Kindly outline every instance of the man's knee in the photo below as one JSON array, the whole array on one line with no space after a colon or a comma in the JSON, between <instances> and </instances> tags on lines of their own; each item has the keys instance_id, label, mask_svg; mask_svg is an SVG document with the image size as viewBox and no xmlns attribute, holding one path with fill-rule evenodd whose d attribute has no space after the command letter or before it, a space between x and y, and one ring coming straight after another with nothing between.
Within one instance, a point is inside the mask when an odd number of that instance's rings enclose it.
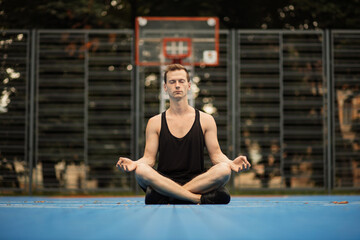
<instances>
[{"instance_id":1,"label":"man's knee","mask_svg":"<svg viewBox=\"0 0 360 240\"><path fill-rule=\"evenodd\" d=\"M139 163L135 171L135 176L137 180L148 185L149 182L151 178L153 171L153 169L149 166L145 164L141 163Z\"/></svg>"},{"instance_id":2,"label":"man's knee","mask_svg":"<svg viewBox=\"0 0 360 240\"><path fill-rule=\"evenodd\" d=\"M226 183L230 179L232 170L231 169L229 164L227 163L219 163L214 166L215 168L216 166L216 174L218 177L219 181Z\"/></svg>"}]
</instances>

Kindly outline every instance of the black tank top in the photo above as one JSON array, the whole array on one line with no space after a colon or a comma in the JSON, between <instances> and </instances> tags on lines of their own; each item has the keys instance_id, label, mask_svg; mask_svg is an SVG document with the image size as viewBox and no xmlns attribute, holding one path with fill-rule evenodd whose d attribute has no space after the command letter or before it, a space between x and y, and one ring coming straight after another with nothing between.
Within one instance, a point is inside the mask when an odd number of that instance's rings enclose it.
<instances>
[{"instance_id":1,"label":"black tank top","mask_svg":"<svg viewBox=\"0 0 360 240\"><path fill-rule=\"evenodd\" d=\"M162 174L181 184L184 184L196 176L204 172L204 137L200 123L200 115L199 110L195 109L195 120L189 132L184 137L180 138L173 136L169 130L166 119L166 111L162 113L161 126L159 141L159 161L157 170Z\"/></svg>"}]
</instances>

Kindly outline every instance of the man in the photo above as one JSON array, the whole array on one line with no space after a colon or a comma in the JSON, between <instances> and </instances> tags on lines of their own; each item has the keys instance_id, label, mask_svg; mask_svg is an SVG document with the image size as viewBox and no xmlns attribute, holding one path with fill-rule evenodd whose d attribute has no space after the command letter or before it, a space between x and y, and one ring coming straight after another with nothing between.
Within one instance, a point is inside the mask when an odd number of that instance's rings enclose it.
<instances>
[{"instance_id":1,"label":"man","mask_svg":"<svg viewBox=\"0 0 360 240\"><path fill-rule=\"evenodd\" d=\"M184 203L205 204L228 204L231 197L224 186L230 178L232 171L237 172L248 169L251 165L243 155L231 161L221 152L217 137L217 128L214 118L210 115L195 109L188 104L187 95L191 85L188 71L181 64L172 64L167 67L164 76L164 90L169 94L170 107L164 112L149 119L146 131L146 143L143 157L136 161L121 157L116 165L120 169L127 172L135 171L137 182L146 193L145 204L154 204ZM206 146L211 160L214 165L208 170L204 171L204 146ZM159 151L159 159L157 171L153 169L158 151Z\"/></svg>"}]
</instances>

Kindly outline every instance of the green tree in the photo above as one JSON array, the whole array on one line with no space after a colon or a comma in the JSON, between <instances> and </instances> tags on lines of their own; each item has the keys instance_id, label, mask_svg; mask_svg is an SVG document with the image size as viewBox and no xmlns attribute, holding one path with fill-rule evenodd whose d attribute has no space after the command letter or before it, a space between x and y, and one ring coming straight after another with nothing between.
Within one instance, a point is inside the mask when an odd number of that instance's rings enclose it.
<instances>
[{"instance_id":1,"label":"green tree","mask_svg":"<svg viewBox=\"0 0 360 240\"><path fill-rule=\"evenodd\" d=\"M259 0L248 1L214 0L205 1L201 0L151 0L88 0L58 1L36 0L29 1L25 0L0 0L0 29L30 29L34 28L53 29L59 28L76 29L90 28L95 29L128 28L133 28L135 16L219 16L222 28L284 29L349 28L358 28L360 21L360 0L343 1L339 0L321 0L317 1L305 0L275 0L271 1Z\"/></svg>"},{"instance_id":2,"label":"green tree","mask_svg":"<svg viewBox=\"0 0 360 240\"><path fill-rule=\"evenodd\" d=\"M290 0L289 4L278 10L281 21L284 28L297 29L318 29L316 28L325 29L358 29L360 22L360 0L354 0L343 1L339 0L320 0L316 1L306 0Z\"/></svg>"},{"instance_id":3,"label":"green tree","mask_svg":"<svg viewBox=\"0 0 360 240\"><path fill-rule=\"evenodd\" d=\"M77 29L90 28L131 28L131 6L128 1L116 0L105 0L101 1L97 0L85 0L63 1L31 0L33 1L21 0L14 1L8 0L2 0L0 3L0 28L6 29L23 28L27 29L36 28L56 29L57 28Z\"/></svg>"}]
</instances>

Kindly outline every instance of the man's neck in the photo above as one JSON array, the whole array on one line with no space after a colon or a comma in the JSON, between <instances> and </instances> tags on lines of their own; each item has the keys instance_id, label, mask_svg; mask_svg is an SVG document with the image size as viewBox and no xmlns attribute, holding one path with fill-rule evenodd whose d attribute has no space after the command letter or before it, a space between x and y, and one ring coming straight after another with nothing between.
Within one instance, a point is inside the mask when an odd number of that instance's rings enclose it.
<instances>
[{"instance_id":1,"label":"man's neck","mask_svg":"<svg viewBox=\"0 0 360 240\"><path fill-rule=\"evenodd\" d=\"M178 115L183 115L187 113L189 111L191 111L192 107L189 106L187 99L183 99L186 101L178 101L180 102L174 101L170 101L170 105L169 109L168 109L171 114Z\"/></svg>"}]
</instances>

